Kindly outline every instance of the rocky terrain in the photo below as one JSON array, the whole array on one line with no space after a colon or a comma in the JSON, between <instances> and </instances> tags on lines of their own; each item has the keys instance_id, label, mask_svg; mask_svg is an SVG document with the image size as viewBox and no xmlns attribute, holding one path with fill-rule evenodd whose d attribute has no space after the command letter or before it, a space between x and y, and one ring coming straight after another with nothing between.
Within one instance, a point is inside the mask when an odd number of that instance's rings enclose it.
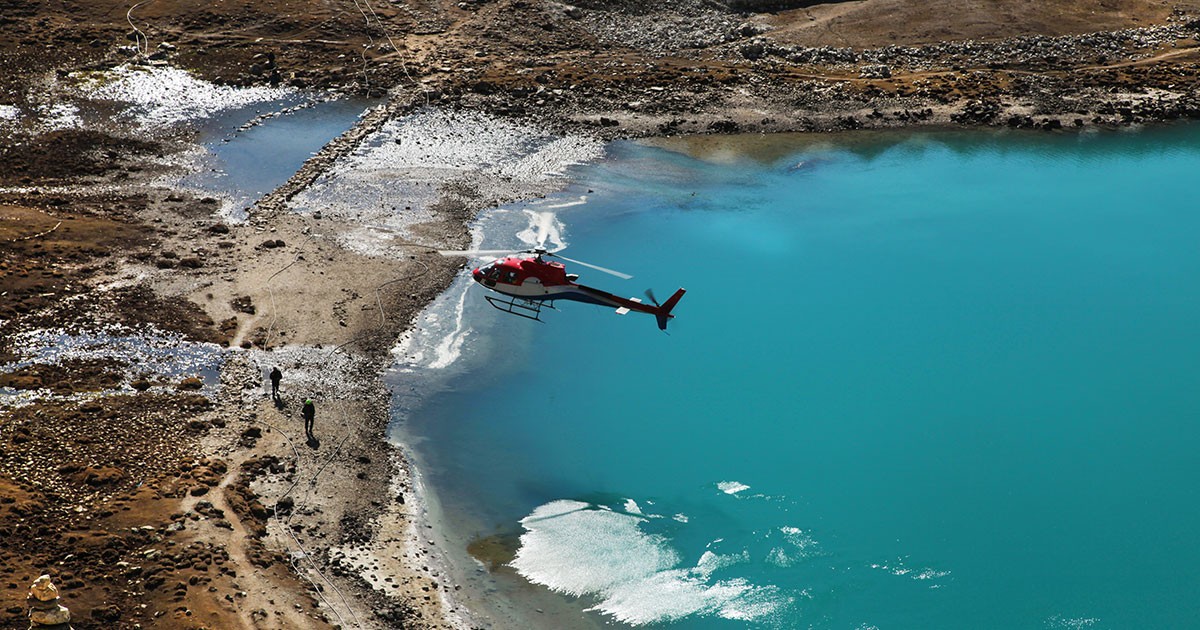
<instances>
[{"instance_id":1,"label":"rocky terrain","mask_svg":"<svg viewBox=\"0 0 1200 630\"><path fill-rule=\"evenodd\" d=\"M286 204L382 125L426 106L488 114L600 138L743 132L822 131L929 125L1015 127L1069 134L1073 128L1140 125L1200 116L1200 3L1115 0L1076 2L863 0L824 4L743 1L491 0L332 3L284 0L229 5L189 0L160 0L122 5L84 0L60 3L0 0L0 289L0 571L0 627L25 627L26 589L43 572L52 575L79 628L207 628L434 627L474 623L455 615L448 585L412 531L418 517L404 464L383 440L389 400L377 377L397 336L454 275L459 264L418 249L390 259L350 252L339 246L337 219L289 212ZM117 124L92 129L74 125L60 97L92 71L168 66L184 68L217 84L331 90L390 98L236 224L217 218L217 200L166 187L158 176L181 168L174 157L191 145L187 130L155 135ZM450 248L466 244L464 222L499 196L446 185L436 215L421 229L431 242ZM321 398L317 448L299 442L299 403L310 394ZM89 335L136 348L125 354L57 354L57 348ZM284 395L276 402L264 393L262 375L275 362L284 364Z\"/></svg>"}]
</instances>

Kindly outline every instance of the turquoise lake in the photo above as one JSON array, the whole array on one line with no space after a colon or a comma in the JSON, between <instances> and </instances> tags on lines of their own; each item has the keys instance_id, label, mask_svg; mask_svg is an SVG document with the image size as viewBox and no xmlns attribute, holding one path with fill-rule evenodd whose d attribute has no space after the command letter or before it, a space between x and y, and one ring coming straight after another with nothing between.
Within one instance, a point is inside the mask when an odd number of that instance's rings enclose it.
<instances>
[{"instance_id":1,"label":"turquoise lake","mask_svg":"<svg viewBox=\"0 0 1200 630\"><path fill-rule=\"evenodd\" d=\"M690 153L628 143L612 144L604 160L572 170L569 189L547 199L500 209L480 220L484 247L519 247L531 211L555 213L571 256L635 275L628 281L569 265L584 284L639 298L648 286L663 300L679 286L688 288L665 335L648 316L565 302L537 323L499 313L484 303L484 288L460 281L434 308L443 326L462 307L453 365L403 365L395 375L399 438L410 445L435 510L454 575L488 600L505 600L514 618L477 606L498 627L515 627L522 608L544 608L543 627L640 626L682 628L1184 628L1200 619L1200 401L1200 126L1125 133L1062 134L926 133L710 140ZM490 535L517 552L510 568L484 573L466 553L467 543Z\"/></svg>"}]
</instances>

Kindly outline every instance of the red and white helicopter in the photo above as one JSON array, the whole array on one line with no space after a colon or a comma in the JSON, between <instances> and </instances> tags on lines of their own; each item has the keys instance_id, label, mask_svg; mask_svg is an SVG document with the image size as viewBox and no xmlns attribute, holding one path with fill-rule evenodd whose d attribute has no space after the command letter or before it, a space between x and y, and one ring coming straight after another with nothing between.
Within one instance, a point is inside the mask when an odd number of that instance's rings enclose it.
<instances>
[{"instance_id":1,"label":"red and white helicopter","mask_svg":"<svg viewBox=\"0 0 1200 630\"><path fill-rule=\"evenodd\" d=\"M633 311L655 315L659 329L666 331L667 322L675 316L670 313L686 292L681 287L663 304L659 304L652 291L647 290L646 294L653 305L643 303L639 298L623 298L608 292L576 283L579 275L566 273L565 264L544 258L549 257L557 258L626 279L633 276L547 251L543 244L531 249L517 251L499 250L441 251L444 256L504 256L475 268L471 278L488 289L502 295L508 299L484 295L490 304L501 311L540 321L541 307L553 308L554 300L568 300L616 308L615 313L623 315Z\"/></svg>"}]
</instances>

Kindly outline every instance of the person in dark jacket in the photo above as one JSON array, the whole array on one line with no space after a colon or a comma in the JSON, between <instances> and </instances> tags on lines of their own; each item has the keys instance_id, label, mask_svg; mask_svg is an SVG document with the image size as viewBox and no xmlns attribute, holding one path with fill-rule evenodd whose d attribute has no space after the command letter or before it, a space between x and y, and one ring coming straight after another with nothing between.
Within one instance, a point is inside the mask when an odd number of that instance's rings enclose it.
<instances>
[{"instance_id":1,"label":"person in dark jacket","mask_svg":"<svg viewBox=\"0 0 1200 630\"><path fill-rule=\"evenodd\" d=\"M282 374L278 367L273 367L269 375L270 380L271 382L272 390L271 394L273 399L279 399L279 386L282 376Z\"/></svg>"},{"instance_id":2,"label":"person in dark jacket","mask_svg":"<svg viewBox=\"0 0 1200 630\"><path fill-rule=\"evenodd\" d=\"M305 421L305 426L306 436L309 442L316 441L313 432L315 413L315 404L312 398L307 398L304 403L302 409L302 415Z\"/></svg>"}]
</instances>

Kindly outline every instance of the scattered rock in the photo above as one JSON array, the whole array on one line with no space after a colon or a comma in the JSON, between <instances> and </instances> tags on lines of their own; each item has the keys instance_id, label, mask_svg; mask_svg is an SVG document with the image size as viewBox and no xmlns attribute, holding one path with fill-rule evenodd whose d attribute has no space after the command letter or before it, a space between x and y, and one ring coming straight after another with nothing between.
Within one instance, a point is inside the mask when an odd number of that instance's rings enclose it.
<instances>
[{"instance_id":1,"label":"scattered rock","mask_svg":"<svg viewBox=\"0 0 1200 630\"><path fill-rule=\"evenodd\" d=\"M861 78L878 79L883 79L890 78L892 74L890 67L884 64L869 64L861 67L859 75Z\"/></svg>"},{"instance_id":2,"label":"scattered rock","mask_svg":"<svg viewBox=\"0 0 1200 630\"><path fill-rule=\"evenodd\" d=\"M189 377L180 381L177 387L179 390L188 391L194 391L202 389L204 386L203 380L198 377Z\"/></svg>"},{"instance_id":3,"label":"scattered rock","mask_svg":"<svg viewBox=\"0 0 1200 630\"><path fill-rule=\"evenodd\" d=\"M229 304L231 308L235 311L251 315L256 314L256 308L249 296L240 296L232 299Z\"/></svg>"}]
</instances>

